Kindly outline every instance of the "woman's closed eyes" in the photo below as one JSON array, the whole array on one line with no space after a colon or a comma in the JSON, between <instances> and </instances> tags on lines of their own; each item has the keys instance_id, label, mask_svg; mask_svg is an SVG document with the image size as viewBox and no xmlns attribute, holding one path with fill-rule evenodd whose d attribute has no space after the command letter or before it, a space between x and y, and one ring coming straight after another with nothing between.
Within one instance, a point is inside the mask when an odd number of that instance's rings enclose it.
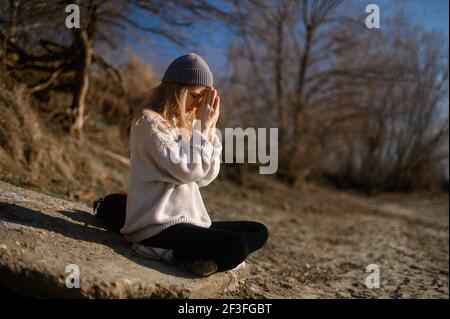
<instances>
[{"instance_id":1,"label":"woman's closed eyes","mask_svg":"<svg viewBox=\"0 0 450 319\"><path fill-rule=\"evenodd\" d=\"M195 93L189 92L192 98L195 100L202 96L202 93Z\"/></svg>"}]
</instances>

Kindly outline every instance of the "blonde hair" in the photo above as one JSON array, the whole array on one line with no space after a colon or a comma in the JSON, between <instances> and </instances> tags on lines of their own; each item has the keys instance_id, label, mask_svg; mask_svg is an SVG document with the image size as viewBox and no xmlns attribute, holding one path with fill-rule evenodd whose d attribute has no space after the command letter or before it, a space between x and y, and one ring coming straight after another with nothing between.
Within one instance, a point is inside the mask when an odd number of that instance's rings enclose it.
<instances>
[{"instance_id":1,"label":"blonde hair","mask_svg":"<svg viewBox=\"0 0 450 319\"><path fill-rule=\"evenodd\" d=\"M186 132L189 136L192 132L192 128L195 117L195 109L189 112L185 111L185 107L186 96L188 93L189 85L166 82L162 82L151 90L148 97L143 104L134 111L132 117L132 126L138 125L141 119L147 114L153 112L159 114L166 125L173 128L182 128L183 136Z\"/></svg>"}]
</instances>

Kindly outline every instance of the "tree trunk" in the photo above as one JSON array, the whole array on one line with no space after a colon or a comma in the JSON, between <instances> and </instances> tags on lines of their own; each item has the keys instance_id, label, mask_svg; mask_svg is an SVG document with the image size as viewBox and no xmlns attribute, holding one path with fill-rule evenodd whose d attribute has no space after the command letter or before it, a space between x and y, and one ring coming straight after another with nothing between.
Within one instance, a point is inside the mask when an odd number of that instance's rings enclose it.
<instances>
[{"instance_id":1,"label":"tree trunk","mask_svg":"<svg viewBox=\"0 0 450 319\"><path fill-rule=\"evenodd\" d=\"M277 22L277 36L276 47L275 70L275 75L276 97L274 105L275 107L275 115L277 119L278 128L279 128L280 143L283 149L285 147L286 137L286 127L287 127L284 108L285 108L284 89L284 79L283 68L284 54L283 50L284 42L284 21L280 18Z\"/></svg>"},{"instance_id":2,"label":"tree trunk","mask_svg":"<svg viewBox=\"0 0 450 319\"><path fill-rule=\"evenodd\" d=\"M309 171L308 167L303 166L302 160L306 154L307 142L304 135L306 134L306 127L308 124L305 120L305 106L304 91L306 75L306 71L309 65L309 58L313 37L313 30L308 24L306 27L305 48L300 61L297 86L297 93L295 106L293 139L291 143L291 148L288 166L291 179L290 184L296 184L299 179L304 180Z\"/></svg>"},{"instance_id":3,"label":"tree trunk","mask_svg":"<svg viewBox=\"0 0 450 319\"><path fill-rule=\"evenodd\" d=\"M89 70L92 59L92 44L85 29L74 29L74 42L75 48L78 52L75 59L75 73L73 93L73 98L71 108L72 117L71 121L70 134L82 139L83 135L84 115L86 103L86 98L89 86Z\"/></svg>"}]
</instances>

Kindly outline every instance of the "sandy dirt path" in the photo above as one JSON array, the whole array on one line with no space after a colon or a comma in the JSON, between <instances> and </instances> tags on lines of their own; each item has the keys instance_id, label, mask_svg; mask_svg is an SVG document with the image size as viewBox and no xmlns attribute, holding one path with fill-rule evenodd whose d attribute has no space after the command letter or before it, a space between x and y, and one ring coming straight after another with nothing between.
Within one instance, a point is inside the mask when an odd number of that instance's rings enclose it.
<instances>
[{"instance_id":1,"label":"sandy dirt path","mask_svg":"<svg viewBox=\"0 0 450 319\"><path fill-rule=\"evenodd\" d=\"M230 188L225 192L216 193L212 191L205 194L214 219L258 220L268 225L270 236L268 244L261 250L249 256L248 261L253 267L250 275L237 291L222 294L218 297L271 298L449 298L449 194L395 194L370 197L312 187L305 192L291 191L279 185L265 185L254 191L248 191ZM380 288L368 289L365 283L368 275L365 268L370 264L377 264L380 274Z\"/></svg>"}]
</instances>

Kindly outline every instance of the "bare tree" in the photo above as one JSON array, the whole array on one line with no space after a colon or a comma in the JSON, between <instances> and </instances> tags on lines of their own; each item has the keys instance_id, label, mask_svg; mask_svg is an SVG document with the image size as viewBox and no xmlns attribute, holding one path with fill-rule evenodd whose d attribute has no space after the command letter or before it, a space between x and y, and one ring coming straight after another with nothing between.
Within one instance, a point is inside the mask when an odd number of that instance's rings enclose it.
<instances>
[{"instance_id":1,"label":"bare tree","mask_svg":"<svg viewBox=\"0 0 450 319\"><path fill-rule=\"evenodd\" d=\"M302 185L308 176L333 169L343 176L353 176L356 186L370 188L374 185L392 189L404 189L420 171L431 170L432 164L448 155L437 151L448 137L448 119L442 117L438 107L445 100L448 68L439 58L436 42L433 37L409 26L406 19L400 15L390 21L386 19L384 30L369 30L364 27L364 12L356 13L349 2L329 0L317 1L278 1L272 2L254 0L235 3L234 9L239 22L236 26L237 37L229 51L230 72L228 87L232 101L240 106L235 115L241 122L247 118L247 125L271 126L275 123L280 129L281 138L279 175L286 177L293 184ZM348 165L338 166L345 161Z\"/></svg>"},{"instance_id":2,"label":"bare tree","mask_svg":"<svg viewBox=\"0 0 450 319\"><path fill-rule=\"evenodd\" d=\"M259 125L277 125L280 133L280 175L286 176L291 183L302 183L321 157L320 142L327 130L339 122L337 114L327 110L325 119L323 109L327 106L331 111L330 102L336 90L332 79L342 75L337 68L340 66L334 62L338 52L343 52L352 48L354 40L353 33L361 29L361 24L356 23L340 6L341 0L302 1L288 0L271 2L254 0L236 4L235 8L239 23L237 28L239 49L235 48L229 63L245 65L242 60L246 61L249 72L244 72L245 81L254 97L252 108L256 105L267 112L259 112L258 116L266 118L259 120Z\"/></svg>"},{"instance_id":3,"label":"bare tree","mask_svg":"<svg viewBox=\"0 0 450 319\"><path fill-rule=\"evenodd\" d=\"M357 114L357 120L349 122L344 135L339 134L344 142L336 151L335 162L342 164L336 168L341 184L358 187L369 192L380 190L409 190L420 187L427 187L439 181L443 173L441 164L448 159L448 154L442 146L448 142L448 105L448 61L445 51L441 46L442 40L438 35L422 32L399 16L386 26L384 31L366 38L351 53L341 56L340 61L343 69L352 74L353 78L340 79L340 84L345 95L345 100L340 100Z\"/></svg>"},{"instance_id":4,"label":"bare tree","mask_svg":"<svg viewBox=\"0 0 450 319\"><path fill-rule=\"evenodd\" d=\"M186 29L201 20L217 19L230 20L230 16L218 7L205 0L190 1L134 0L77 0L82 16L80 28L67 29L64 22L66 15L63 9L72 1L55 1L43 0L31 1L11 0L8 5L0 8L0 38L3 43L3 58L6 66L12 69L35 70L46 74L42 80L34 84L31 92L57 87L63 89L69 89L72 93L72 104L70 110L71 122L70 131L76 135L81 136L84 121L85 103L89 85L89 74L91 66L94 63L122 84L120 72L101 55L96 52L96 46L100 43L104 43L113 49L117 48L119 40L118 35L125 36L133 32L141 32L167 40L178 45L193 43L186 34Z\"/></svg>"}]
</instances>

